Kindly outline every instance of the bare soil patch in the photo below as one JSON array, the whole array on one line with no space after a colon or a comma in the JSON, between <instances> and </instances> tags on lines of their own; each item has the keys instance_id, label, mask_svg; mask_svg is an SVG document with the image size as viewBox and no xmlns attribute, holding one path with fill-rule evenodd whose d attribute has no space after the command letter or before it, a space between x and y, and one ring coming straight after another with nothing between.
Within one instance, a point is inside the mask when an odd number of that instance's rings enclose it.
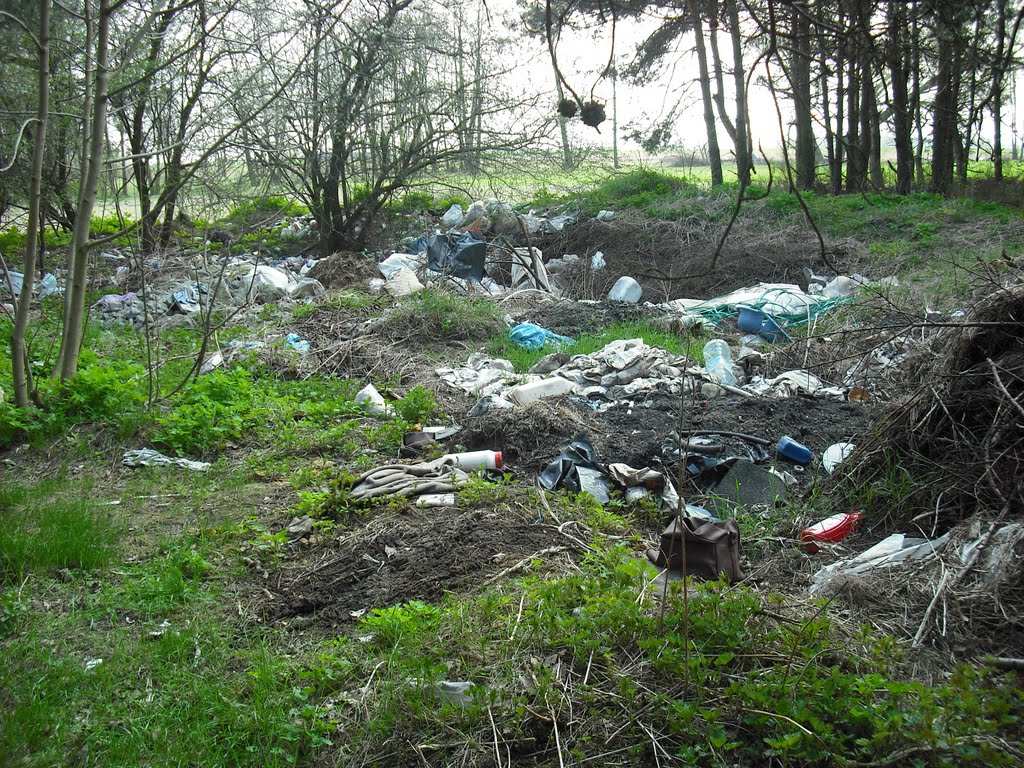
<instances>
[{"instance_id":1,"label":"bare soil patch","mask_svg":"<svg viewBox=\"0 0 1024 768\"><path fill-rule=\"evenodd\" d=\"M414 600L437 602L446 593L466 593L479 591L497 575L522 565L524 559L543 552L548 567L558 567L580 547L553 526L536 524L535 512L501 506L491 509L436 508L389 513L374 512L374 516L330 544L311 550L298 562L285 567L272 578L262 610L266 620L296 626L316 626L326 630L347 626L370 610Z\"/></svg>"}]
</instances>

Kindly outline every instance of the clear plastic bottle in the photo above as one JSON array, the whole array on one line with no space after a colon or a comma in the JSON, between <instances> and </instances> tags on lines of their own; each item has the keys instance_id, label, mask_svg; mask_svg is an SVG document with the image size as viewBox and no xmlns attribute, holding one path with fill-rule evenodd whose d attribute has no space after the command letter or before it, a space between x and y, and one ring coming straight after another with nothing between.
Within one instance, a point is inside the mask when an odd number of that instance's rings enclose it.
<instances>
[{"instance_id":1,"label":"clear plastic bottle","mask_svg":"<svg viewBox=\"0 0 1024 768\"><path fill-rule=\"evenodd\" d=\"M729 346L725 341L717 339L707 342L703 349L704 363L705 369L716 376L720 384L731 386L736 386L736 378L733 369L733 362Z\"/></svg>"}]
</instances>

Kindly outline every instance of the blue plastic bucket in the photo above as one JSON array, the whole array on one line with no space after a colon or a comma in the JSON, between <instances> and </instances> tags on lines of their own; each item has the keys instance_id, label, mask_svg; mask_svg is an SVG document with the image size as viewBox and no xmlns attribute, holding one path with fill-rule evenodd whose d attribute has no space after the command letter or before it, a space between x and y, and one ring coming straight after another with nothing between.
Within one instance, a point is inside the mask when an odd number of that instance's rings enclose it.
<instances>
[{"instance_id":1,"label":"blue plastic bucket","mask_svg":"<svg viewBox=\"0 0 1024 768\"><path fill-rule=\"evenodd\" d=\"M742 305L738 305L739 314L738 319L738 327L742 330L748 332L759 333L765 320L765 314L760 310L750 307Z\"/></svg>"}]
</instances>

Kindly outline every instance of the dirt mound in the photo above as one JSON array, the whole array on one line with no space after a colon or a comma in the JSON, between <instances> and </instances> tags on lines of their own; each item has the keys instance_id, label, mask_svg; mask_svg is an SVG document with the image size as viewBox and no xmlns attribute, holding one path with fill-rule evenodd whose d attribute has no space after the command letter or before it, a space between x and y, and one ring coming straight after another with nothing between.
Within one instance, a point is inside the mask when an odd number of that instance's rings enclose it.
<instances>
[{"instance_id":1,"label":"dirt mound","mask_svg":"<svg viewBox=\"0 0 1024 768\"><path fill-rule=\"evenodd\" d=\"M900 518L886 521L900 529L925 519L927 526L943 531L960 520L976 514L1019 518L1024 516L1024 486L1020 482L1024 468L1024 273L1017 272L1011 280L985 286L972 312L933 337L930 344L921 346L906 366L912 394L888 413L879 432L886 438L876 451L862 459L856 470L859 483L880 484L897 467L914 479L906 499L900 500Z\"/></svg>"},{"instance_id":2,"label":"dirt mound","mask_svg":"<svg viewBox=\"0 0 1024 768\"><path fill-rule=\"evenodd\" d=\"M370 610L414 600L438 602L446 592L466 593L479 590L503 572L513 573L525 566L522 561L541 552L549 567L566 560L579 546L551 525L538 524L532 511L500 505L480 510L448 508L409 511L389 514L375 511L373 518L325 549L310 550L301 562L284 570L278 582L279 588L267 594L263 609L266 620L275 622L307 617L303 622L327 629L349 624Z\"/></svg>"},{"instance_id":3,"label":"dirt mound","mask_svg":"<svg viewBox=\"0 0 1024 768\"><path fill-rule=\"evenodd\" d=\"M566 295L573 298L592 299L603 298L621 275L631 275L644 289L644 300L659 302L680 298L711 298L759 282L788 282L807 286L803 271L807 266L820 273L827 268L821 259L819 243L813 232L807 226L774 224L766 227L764 221L748 222L741 217L729 235L714 271L708 268L725 225L700 217L690 216L680 221L653 220L634 214L620 214L611 223L588 219L536 241L548 260L569 253L580 255L581 267L566 275ZM830 258L841 268L856 257L857 249L851 242L829 243ZM591 256L598 251L603 252L607 267L596 271L590 268Z\"/></svg>"},{"instance_id":4,"label":"dirt mound","mask_svg":"<svg viewBox=\"0 0 1024 768\"><path fill-rule=\"evenodd\" d=\"M337 252L326 258L319 261L310 269L308 276L318 280L328 289L356 286L364 286L370 278L380 277L376 258L349 252Z\"/></svg>"}]
</instances>

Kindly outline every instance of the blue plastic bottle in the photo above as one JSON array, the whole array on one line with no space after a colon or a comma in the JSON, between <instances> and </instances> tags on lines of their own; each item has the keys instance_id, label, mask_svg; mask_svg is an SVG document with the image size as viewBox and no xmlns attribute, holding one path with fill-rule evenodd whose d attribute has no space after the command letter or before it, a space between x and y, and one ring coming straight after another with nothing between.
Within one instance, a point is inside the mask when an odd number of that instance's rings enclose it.
<instances>
[{"instance_id":1,"label":"blue plastic bottle","mask_svg":"<svg viewBox=\"0 0 1024 768\"><path fill-rule=\"evenodd\" d=\"M778 442L777 451L779 455L801 465L806 465L810 463L812 457L812 453L807 447L787 436L782 436Z\"/></svg>"}]
</instances>

